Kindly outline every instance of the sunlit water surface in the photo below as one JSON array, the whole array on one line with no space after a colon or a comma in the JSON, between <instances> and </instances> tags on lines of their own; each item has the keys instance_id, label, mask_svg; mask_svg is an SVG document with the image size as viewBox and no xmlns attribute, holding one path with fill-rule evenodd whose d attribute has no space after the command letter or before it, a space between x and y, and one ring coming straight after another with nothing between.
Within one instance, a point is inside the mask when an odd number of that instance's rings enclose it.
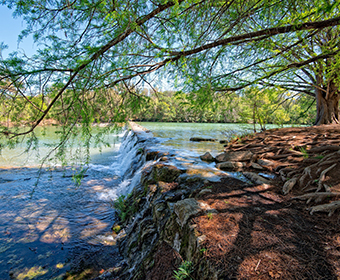
<instances>
[{"instance_id":1,"label":"sunlit water surface","mask_svg":"<svg viewBox=\"0 0 340 280\"><path fill-rule=\"evenodd\" d=\"M221 140L229 140L236 136L255 132L254 131L254 126L251 124L214 123L166 123L144 122L140 122L141 125L152 131L154 136L161 138L162 145L166 146L170 148L174 148L181 153L187 154L188 153L193 156L197 156L208 151L215 155L223 151L223 145L218 142ZM213 143L209 141L195 142L189 140L193 137L198 137L216 139ZM267 129L274 128L278 126L272 125L266 125ZM260 126L256 125L256 130L260 131Z\"/></svg>"}]
</instances>

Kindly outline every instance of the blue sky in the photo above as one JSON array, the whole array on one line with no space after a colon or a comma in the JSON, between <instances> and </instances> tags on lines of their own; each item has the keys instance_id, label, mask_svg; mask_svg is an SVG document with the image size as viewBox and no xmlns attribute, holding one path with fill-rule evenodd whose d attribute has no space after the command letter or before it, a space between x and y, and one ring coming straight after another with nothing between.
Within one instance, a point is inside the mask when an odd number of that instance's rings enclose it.
<instances>
[{"instance_id":1,"label":"blue sky","mask_svg":"<svg viewBox=\"0 0 340 280\"><path fill-rule=\"evenodd\" d=\"M18 36L23 28L24 30L25 25L24 21L20 18L13 18L12 15L13 11L9 9L5 6L0 5L0 42L4 43L4 44L8 45L8 49L2 51L3 58L6 58L10 52L17 51L15 50L24 51L30 57L34 52L34 46L32 37L26 38L18 45Z\"/></svg>"}]
</instances>

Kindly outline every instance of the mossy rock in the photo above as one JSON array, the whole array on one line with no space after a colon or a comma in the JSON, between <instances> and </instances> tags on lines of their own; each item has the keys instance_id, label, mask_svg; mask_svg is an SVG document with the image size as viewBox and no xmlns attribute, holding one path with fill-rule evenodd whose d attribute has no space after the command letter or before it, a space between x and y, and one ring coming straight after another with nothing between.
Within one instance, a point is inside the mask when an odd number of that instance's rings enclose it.
<instances>
[{"instance_id":1,"label":"mossy rock","mask_svg":"<svg viewBox=\"0 0 340 280\"><path fill-rule=\"evenodd\" d=\"M154 182L162 181L165 182L169 183L173 182L179 177L182 172L181 170L176 167L171 165L157 164L155 165L154 165L151 172L149 176L149 180L151 180Z\"/></svg>"}]
</instances>

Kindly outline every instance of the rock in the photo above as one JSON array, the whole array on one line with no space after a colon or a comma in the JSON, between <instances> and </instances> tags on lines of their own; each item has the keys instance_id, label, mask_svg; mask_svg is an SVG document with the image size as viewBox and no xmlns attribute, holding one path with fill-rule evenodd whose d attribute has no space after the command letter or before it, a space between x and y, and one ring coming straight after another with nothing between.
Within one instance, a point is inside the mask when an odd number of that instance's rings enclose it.
<instances>
[{"instance_id":1,"label":"rock","mask_svg":"<svg viewBox=\"0 0 340 280\"><path fill-rule=\"evenodd\" d=\"M92 279L93 280L103 280L116 279L115 276L119 275L120 271L124 268L121 266L117 266L119 267L108 268L110 269L105 270L102 274L97 277Z\"/></svg>"},{"instance_id":2,"label":"rock","mask_svg":"<svg viewBox=\"0 0 340 280\"><path fill-rule=\"evenodd\" d=\"M229 142L229 140L220 140L219 143L221 144L225 144Z\"/></svg>"},{"instance_id":3,"label":"rock","mask_svg":"<svg viewBox=\"0 0 340 280\"><path fill-rule=\"evenodd\" d=\"M120 232L121 228L122 227L118 224L114 224L112 227L112 231L116 233L117 234Z\"/></svg>"},{"instance_id":4,"label":"rock","mask_svg":"<svg viewBox=\"0 0 340 280\"><path fill-rule=\"evenodd\" d=\"M177 189L178 185L177 183L168 183L160 181L158 183L159 188L160 188L162 193L173 190Z\"/></svg>"},{"instance_id":5,"label":"rock","mask_svg":"<svg viewBox=\"0 0 340 280\"><path fill-rule=\"evenodd\" d=\"M220 177L221 174L215 170L204 169L200 168L190 168L186 170L186 173L182 174L179 179L182 182L199 182L203 183L203 180L206 180L210 182L219 182L221 178Z\"/></svg>"},{"instance_id":6,"label":"rock","mask_svg":"<svg viewBox=\"0 0 340 280\"><path fill-rule=\"evenodd\" d=\"M152 149L144 149L146 150L142 153L146 154L146 159L147 161L152 160L156 160L156 159L168 156L170 154L167 152L162 152L158 150Z\"/></svg>"},{"instance_id":7,"label":"rock","mask_svg":"<svg viewBox=\"0 0 340 280\"><path fill-rule=\"evenodd\" d=\"M166 203L159 203L155 205L154 208L153 214L156 219L156 220L160 220L162 216L163 214L164 216L164 212L167 208L167 207Z\"/></svg>"},{"instance_id":8,"label":"rock","mask_svg":"<svg viewBox=\"0 0 340 280\"><path fill-rule=\"evenodd\" d=\"M205 154L200 156L200 159L204 161L211 162L215 161L215 158L209 153L211 152L206 152Z\"/></svg>"},{"instance_id":9,"label":"rock","mask_svg":"<svg viewBox=\"0 0 340 280\"><path fill-rule=\"evenodd\" d=\"M149 180L154 182L158 182L161 181L169 183L175 181L179 176L182 172L181 170L174 166L170 165L160 164L155 164L157 165L153 166L151 173L149 176Z\"/></svg>"},{"instance_id":10,"label":"rock","mask_svg":"<svg viewBox=\"0 0 340 280\"><path fill-rule=\"evenodd\" d=\"M200 191L197 196L199 197L204 195L208 193L212 193L212 190L210 189L204 189Z\"/></svg>"},{"instance_id":11,"label":"rock","mask_svg":"<svg viewBox=\"0 0 340 280\"><path fill-rule=\"evenodd\" d=\"M260 165L254 162L252 162L251 165L252 168L260 170L261 170L265 169Z\"/></svg>"},{"instance_id":12,"label":"rock","mask_svg":"<svg viewBox=\"0 0 340 280\"><path fill-rule=\"evenodd\" d=\"M198 236L197 239L197 240L199 244L203 244L206 239L207 239L206 235L200 235L202 236Z\"/></svg>"},{"instance_id":13,"label":"rock","mask_svg":"<svg viewBox=\"0 0 340 280\"><path fill-rule=\"evenodd\" d=\"M154 160L158 157L160 152L156 150L146 150L145 152L146 156L146 160L148 161L150 160Z\"/></svg>"},{"instance_id":14,"label":"rock","mask_svg":"<svg viewBox=\"0 0 340 280\"><path fill-rule=\"evenodd\" d=\"M151 185L148 186L148 191L147 198L149 199L155 194L158 189L158 186L155 184ZM143 194L141 195L144 195L145 189L144 187L143 189Z\"/></svg>"},{"instance_id":15,"label":"rock","mask_svg":"<svg viewBox=\"0 0 340 280\"><path fill-rule=\"evenodd\" d=\"M188 199L181 200L174 204L174 211L176 214L178 218L179 225L182 227L185 225L189 218L190 218L198 214L201 210L199 204L196 200L192 198L188 198Z\"/></svg>"},{"instance_id":16,"label":"rock","mask_svg":"<svg viewBox=\"0 0 340 280\"><path fill-rule=\"evenodd\" d=\"M270 184L270 181L255 173L251 172L243 172L243 175L250 180L257 184Z\"/></svg>"},{"instance_id":17,"label":"rock","mask_svg":"<svg viewBox=\"0 0 340 280\"><path fill-rule=\"evenodd\" d=\"M215 209L210 207L210 205L204 202L199 202L199 205L200 209L205 211L205 213L209 213L218 214L218 211Z\"/></svg>"},{"instance_id":18,"label":"rock","mask_svg":"<svg viewBox=\"0 0 340 280\"><path fill-rule=\"evenodd\" d=\"M233 161L234 162L247 161L251 159L253 155L253 153L249 151L238 151L236 152L225 152L220 154L216 156L216 161L221 162Z\"/></svg>"},{"instance_id":19,"label":"rock","mask_svg":"<svg viewBox=\"0 0 340 280\"><path fill-rule=\"evenodd\" d=\"M224 170L237 170L241 169L246 165L242 162L236 162L232 161L228 161L226 162L219 163L215 166L219 169Z\"/></svg>"},{"instance_id":20,"label":"rock","mask_svg":"<svg viewBox=\"0 0 340 280\"><path fill-rule=\"evenodd\" d=\"M190 137L190 141L196 142L200 142L204 141L213 142L217 141L217 139L209 138L196 137L192 137L191 139Z\"/></svg>"}]
</instances>

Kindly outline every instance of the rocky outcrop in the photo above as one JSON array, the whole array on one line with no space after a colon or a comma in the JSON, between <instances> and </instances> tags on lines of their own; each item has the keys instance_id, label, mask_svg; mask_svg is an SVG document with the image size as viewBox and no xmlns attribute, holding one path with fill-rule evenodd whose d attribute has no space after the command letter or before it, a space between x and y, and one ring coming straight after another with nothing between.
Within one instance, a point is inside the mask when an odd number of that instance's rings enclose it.
<instances>
[{"instance_id":1,"label":"rocky outcrop","mask_svg":"<svg viewBox=\"0 0 340 280\"><path fill-rule=\"evenodd\" d=\"M195 229L191 222L192 218L209 213L211 210L200 204L196 199L200 194L204 185L203 178L195 176L195 180L183 170L169 164L163 164L156 163L143 170L141 184L135 187L127 202L135 205L135 213L128 218L125 227L125 237L119 241L119 247L126 261L126 266L119 275L120 279L173 279L173 271L177 269L182 260L188 260L194 263L200 262L200 240L200 236L196 236ZM208 264L199 263L208 269ZM161 269L163 273L155 273ZM199 278L202 279L212 279L210 278ZM162 251L166 250L166 254Z\"/></svg>"},{"instance_id":2,"label":"rocky outcrop","mask_svg":"<svg viewBox=\"0 0 340 280\"><path fill-rule=\"evenodd\" d=\"M151 139L149 133L139 128L136 136L143 144L139 151L139 167L142 162L147 162L142 169L140 180L134 187L130 195L124 201L124 213L120 213L125 219L118 224L122 229L117 236L120 251L126 261L119 268L108 274L112 278L117 276L121 279L127 280L131 279L138 280L146 279L159 280L173 279L174 273L184 261L189 261L195 268L191 275L197 279L221 279L223 271L213 264L204 255L207 238L204 234L200 235L196 228L196 219L200 219L214 215L225 215L219 210L202 199L202 197L211 195L214 184L220 184L221 177L233 184L239 185L246 184L236 179L230 179L227 174L210 167L190 166L188 164L176 165L176 155L148 148L148 143ZM217 167L221 169L228 169L237 170L245 165L244 161L252 158L253 154L245 152L232 152L217 156L220 162ZM262 183L267 183L266 178L247 175L248 179ZM215 159L209 154L205 154L204 158L209 161Z\"/></svg>"},{"instance_id":3,"label":"rocky outcrop","mask_svg":"<svg viewBox=\"0 0 340 280\"><path fill-rule=\"evenodd\" d=\"M120 211L119 216L125 218L115 225L115 230L121 229L116 236L117 242L121 253L125 259L120 266L103 273L99 279L111 279L117 276L121 279L147 279L158 280L173 279L174 272L183 261L190 261L195 268L195 274L199 275L198 279L217 279L218 274L203 256L202 243L206 236L201 236L197 233L193 219L199 216L210 215L218 211L199 201L201 197L211 192L210 182L219 182L221 176L227 176L213 168L209 170L205 168L173 165L175 155L166 154L162 151L150 150L147 145L150 138L149 133L139 127L136 136L143 145L138 149L139 165L147 161L141 172L141 178L132 191L123 201L124 207Z\"/></svg>"},{"instance_id":4,"label":"rocky outcrop","mask_svg":"<svg viewBox=\"0 0 340 280\"><path fill-rule=\"evenodd\" d=\"M226 162L219 163L215 166L219 169L224 170L237 170L242 169L245 165L245 163L241 162L228 161Z\"/></svg>"},{"instance_id":5,"label":"rocky outcrop","mask_svg":"<svg viewBox=\"0 0 340 280\"><path fill-rule=\"evenodd\" d=\"M216 156L216 160L219 162L228 162L226 161L237 162L246 161L251 159L253 155L253 153L249 151L239 151L234 152L225 152L220 154Z\"/></svg>"}]
</instances>

